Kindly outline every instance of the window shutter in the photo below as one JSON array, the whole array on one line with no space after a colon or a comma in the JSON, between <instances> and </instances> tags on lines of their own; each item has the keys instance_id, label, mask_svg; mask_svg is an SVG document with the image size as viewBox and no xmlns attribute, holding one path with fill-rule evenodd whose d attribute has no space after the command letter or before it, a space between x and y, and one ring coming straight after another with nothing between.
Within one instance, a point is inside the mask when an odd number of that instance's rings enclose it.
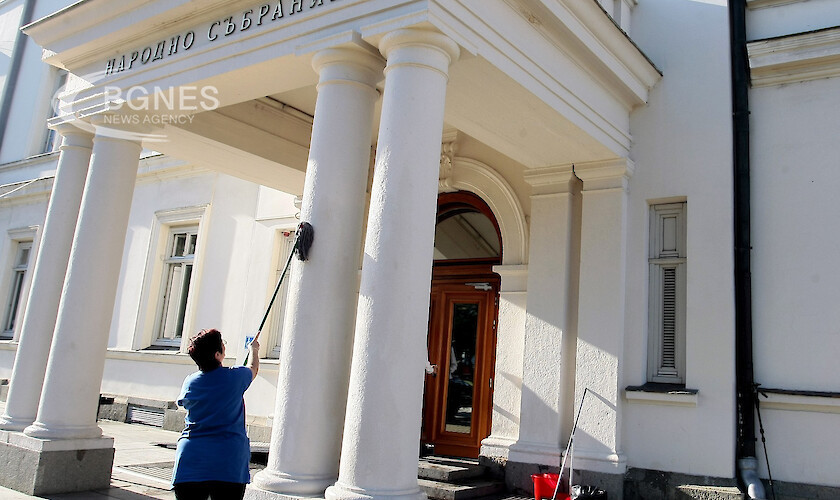
<instances>
[{"instance_id":1,"label":"window shutter","mask_svg":"<svg viewBox=\"0 0 840 500\"><path fill-rule=\"evenodd\" d=\"M651 206L649 253L649 316L648 381L663 383L685 383L685 327L686 253L685 249L686 219L686 203L670 203Z\"/></svg>"},{"instance_id":2,"label":"window shutter","mask_svg":"<svg viewBox=\"0 0 840 500\"><path fill-rule=\"evenodd\" d=\"M675 267L663 268L662 293L662 341L660 375L673 376L677 376L676 355L677 327L676 323L677 317L677 273Z\"/></svg>"}]
</instances>

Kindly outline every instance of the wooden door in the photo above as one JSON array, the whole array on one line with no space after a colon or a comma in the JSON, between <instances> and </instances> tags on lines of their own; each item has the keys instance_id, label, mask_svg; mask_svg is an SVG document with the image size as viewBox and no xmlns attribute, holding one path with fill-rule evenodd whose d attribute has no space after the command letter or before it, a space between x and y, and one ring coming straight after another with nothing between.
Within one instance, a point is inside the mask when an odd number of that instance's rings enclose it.
<instances>
[{"instance_id":1,"label":"wooden door","mask_svg":"<svg viewBox=\"0 0 840 500\"><path fill-rule=\"evenodd\" d=\"M497 312L498 276L492 275L483 277L453 278L433 281L432 288L428 345L430 363L436 367L436 373L426 375L422 441L425 445L433 448L436 455L478 458L481 440L489 435L492 410L492 393L495 351L495 328Z\"/></svg>"}]
</instances>

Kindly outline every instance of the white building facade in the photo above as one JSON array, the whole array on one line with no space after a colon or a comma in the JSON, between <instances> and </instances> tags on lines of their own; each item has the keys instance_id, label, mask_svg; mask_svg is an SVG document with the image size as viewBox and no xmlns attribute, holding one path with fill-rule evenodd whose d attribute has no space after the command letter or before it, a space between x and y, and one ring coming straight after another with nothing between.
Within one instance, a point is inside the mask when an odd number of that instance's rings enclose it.
<instances>
[{"instance_id":1,"label":"white building facade","mask_svg":"<svg viewBox=\"0 0 840 500\"><path fill-rule=\"evenodd\" d=\"M575 481L600 485L613 498L671 498L715 487L722 496L739 487L758 499L771 472L779 498L840 496L837 458L840 390L832 361L840 352L837 309L833 188L839 188L836 104L840 82L840 13L831 0L749 0L731 5L716 0L437 0L107 1L0 1L0 29L8 58L0 107L0 225L7 233L0 245L0 379L5 379L0 456L43 461L55 472L68 467L67 451L85 450L84 475L61 483L24 469L10 471L3 485L32 493L91 489L109 478L114 445L97 427L97 408L117 418L177 427L176 398L183 378L196 368L184 351L191 333L215 326L234 348L253 335L293 246L299 221L310 222L316 232L309 261L294 260L261 340L264 361L246 400L251 440L270 441L268 464L249 488L250 498L422 498L416 477L419 451L477 459L491 466L513 492L531 490L531 474L558 470L574 427ZM754 422L752 383L759 383L761 426ZM738 52L749 65L749 78L738 78ZM746 254L749 283L736 273Z\"/></svg>"}]
</instances>

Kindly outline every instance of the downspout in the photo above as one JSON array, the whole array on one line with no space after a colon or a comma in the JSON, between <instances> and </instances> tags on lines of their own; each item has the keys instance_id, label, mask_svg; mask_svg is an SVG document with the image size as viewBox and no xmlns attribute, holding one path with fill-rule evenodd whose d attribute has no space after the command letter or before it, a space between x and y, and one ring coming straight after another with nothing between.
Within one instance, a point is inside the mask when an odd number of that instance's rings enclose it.
<instances>
[{"instance_id":1,"label":"downspout","mask_svg":"<svg viewBox=\"0 0 840 500\"><path fill-rule=\"evenodd\" d=\"M735 336L736 400L736 434L737 466L743 486L749 498L764 500L766 496L763 485L757 473L755 426L755 406L754 389L750 254L751 249L750 232L750 159L749 136L749 109L748 94L750 78L746 36L746 0L730 0L728 4L730 17L731 68L733 128L734 209L734 232Z\"/></svg>"},{"instance_id":2,"label":"downspout","mask_svg":"<svg viewBox=\"0 0 840 500\"><path fill-rule=\"evenodd\" d=\"M15 39L7 80L0 101L0 149L1 151L4 140L15 91L19 78L19 73L23 58L26 41L26 35L20 30L18 30ZM20 27L28 25L32 21L32 17L35 4L35 0L25 0L21 16Z\"/></svg>"}]
</instances>

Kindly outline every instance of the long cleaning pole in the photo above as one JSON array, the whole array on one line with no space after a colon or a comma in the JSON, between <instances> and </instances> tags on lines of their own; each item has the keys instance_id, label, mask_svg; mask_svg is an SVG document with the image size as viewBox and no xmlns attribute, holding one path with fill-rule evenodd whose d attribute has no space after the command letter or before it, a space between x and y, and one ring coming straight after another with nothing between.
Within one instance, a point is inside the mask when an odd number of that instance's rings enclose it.
<instances>
[{"instance_id":1,"label":"long cleaning pole","mask_svg":"<svg viewBox=\"0 0 840 500\"><path fill-rule=\"evenodd\" d=\"M551 500L556 500L562 480L563 471L570 452L583 405L589 388L585 388L582 397L570 436L569 441L564 454L556 487ZM571 483L572 479L570 471L569 482L569 488L571 491Z\"/></svg>"},{"instance_id":2,"label":"long cleaning pole","mask_svg":"<svg viewBox=\"0 0 840 500\"><path fill-rule=\"evenodd\" d=\"M251 344L258 339L265 324L287 273L290 267L293 257L297 253L301 261L307 260L309 249L311 246L313 238L313 228L308 222L301 222L298 228L296 239L274 291L258 329L254 337L245 347L246 354L244 358L243 365L247 364L250 353L249 348Z\"/></svg>"}]
</instances>

